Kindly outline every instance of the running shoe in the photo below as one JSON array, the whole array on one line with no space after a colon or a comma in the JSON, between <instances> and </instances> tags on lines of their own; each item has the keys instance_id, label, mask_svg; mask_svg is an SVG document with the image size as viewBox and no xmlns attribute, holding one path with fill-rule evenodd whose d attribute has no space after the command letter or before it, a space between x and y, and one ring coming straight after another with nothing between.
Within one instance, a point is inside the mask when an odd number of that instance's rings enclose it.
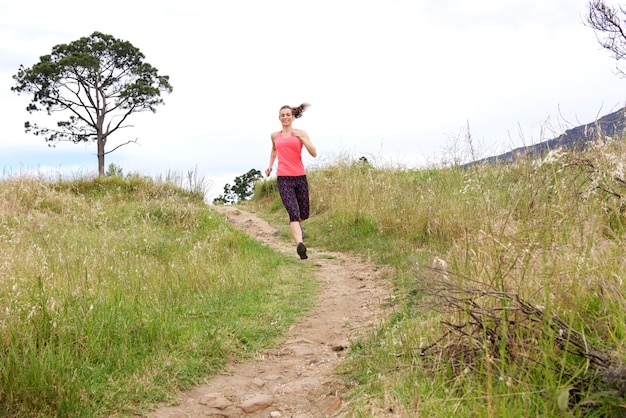
<instances>
[{"instance_id":1,"label":"running shoe","mask_svg":"<svg viewBox=\"0 0 626 418\"><path fill-rule=\"evenodd\" d=\"M308 258L307 254L307 250L306 247L303 242L300 242L297 247L297 252L301 259L306 259Z\"/></svg>"}]
</instances>

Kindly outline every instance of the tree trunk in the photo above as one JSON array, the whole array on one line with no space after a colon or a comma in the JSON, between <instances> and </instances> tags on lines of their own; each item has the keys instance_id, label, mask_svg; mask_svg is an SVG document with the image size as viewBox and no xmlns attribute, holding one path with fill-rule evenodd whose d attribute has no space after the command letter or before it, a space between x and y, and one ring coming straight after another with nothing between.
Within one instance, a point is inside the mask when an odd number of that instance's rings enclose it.
<instances>
[{"instance_id":1,"label":"tree trunk","mask_svg":"<svg viewBox=\"0 0 626 418\"><path fill-rule=\"evenodd\" d=\"M106 112L106 102L107 101L103 100L103 108L100 112L99 110L96 121L97 147L98 169L98 173L99 177L104 176L105 154L105 146L107 137L104 133L104 116Z\"/></svg>"},{"instance_id":2,"label":"tree trunk","mask_svg":"<svg viewBox=\"0 0 626 418\"><path fill-rule=\"evenodd\" d=\"M98 169L98 174L100 177L104 176L105 158L105 148L106 138L100 130L97 134L97 147Z\"/></svg>"}]
</instances>

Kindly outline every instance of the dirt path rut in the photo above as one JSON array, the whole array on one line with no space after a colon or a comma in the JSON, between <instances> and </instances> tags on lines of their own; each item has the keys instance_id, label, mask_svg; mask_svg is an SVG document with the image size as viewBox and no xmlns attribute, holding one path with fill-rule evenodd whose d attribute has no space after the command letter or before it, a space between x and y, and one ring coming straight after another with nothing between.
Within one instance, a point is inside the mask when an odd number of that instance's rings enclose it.
<instances>
[{"instance_id":1,"label":"dirt path rut","mask_svg":"<svg viewBox=\"0 0 626 418\"><path fill-rule=\"evenodd\" d=\"M348 255L309 248L309 259L301 261L316 265L316 276L322 284L316 305L301 321L290 328L284 342L276 348L258 353L254 361L232 365L223 373L216 376L207 384L198 386L179 394L179 404L175 406L164 406L150 414L152 418L225 417L320 417L341 416L344 403L342 395L348 389L333 373L353 339L385 317L385 302L392 293L383 277L383 272L372 264ZM275 229L252 213L233 206L215 206L215 210L225 215L229 222L270 247L297 257L294 246L275 236Z\"/></svg>"}]
</instances>

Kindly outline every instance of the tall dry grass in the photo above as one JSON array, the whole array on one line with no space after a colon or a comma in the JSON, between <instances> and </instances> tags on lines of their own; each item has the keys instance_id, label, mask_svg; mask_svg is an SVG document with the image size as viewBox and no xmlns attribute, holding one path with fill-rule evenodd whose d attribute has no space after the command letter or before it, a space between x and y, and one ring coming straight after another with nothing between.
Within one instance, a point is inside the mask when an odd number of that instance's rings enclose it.
<instances>
[{"instance_id":1,"label":"tall dry grass","mask_svg":"<svg viewBox=\"0 0 626 418\"><path fill-rule=\"evenodd\" d=\"M626 303L624 299L626 268L624 252L626 181L624 166L626 151L623 141L608 140L583 153L552 152L537 160L526 160L503 166L448 167L419 169L376 167L366 161L344 161L309 172L313 216L308 225L310 245L357 253L396 268L397 312L371 339L356 345L344 375L357 386L351 396L353 416L371 416L386 411L401 416L614 416L625 412L626 372L621 364L626 354L624 340ZM260 202L276 214L282 210L273 193L260 193ZM270 185L262 185L260 191L271 191Z\"/></svg>"}]
</instances>

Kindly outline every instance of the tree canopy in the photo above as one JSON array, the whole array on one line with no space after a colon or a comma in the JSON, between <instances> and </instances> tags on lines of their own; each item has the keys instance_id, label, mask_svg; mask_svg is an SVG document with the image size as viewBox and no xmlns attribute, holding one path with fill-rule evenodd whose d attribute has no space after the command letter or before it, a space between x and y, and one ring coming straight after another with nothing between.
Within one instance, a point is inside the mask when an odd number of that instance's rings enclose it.
<instances>
[{"instance_id":1,"label":"tree canopy","mask_svg":"<svg viewBox=\"0 0 626 418\"><path fill-rule=\"evenodd\" d=\"M237 176L234 180L234 187L227 183L224 187L224 194L217 197L213 200L213 204L233 204L239 201L248 199L253 196L255 183L262 178L262 173L256 169L252 169L240 176Z\"/></svg>"},{"instance_id":2,"label":"tree canopy","mask_svg":"<svg viewBox=\"0 0 626 418\"><path fill-rule=\"evenodd\" d=\"M13 77L16 83L11 89L19 94L31 94L31 101L26 109L31 114L44 111L50 116L59 114L54 128L43 127L29 121L25 122L26 131L45 138L51 144L58 141L70 141L76 143L93 141L97 143L98 175L104 175L104 155L132 141L125 142L105 153L105 148L109 135L127 126L127 118L133 113L145 111L155 112L157 106L163 103L162 93L172 93L168 76L158 74L158 70L144 61L144 55L130 43L96 31L88 37L84 37L68 44L54 46L51 53L40 57L40 61L29 68L20 65L18 72Z\"/></svg>"}]
</instances>

